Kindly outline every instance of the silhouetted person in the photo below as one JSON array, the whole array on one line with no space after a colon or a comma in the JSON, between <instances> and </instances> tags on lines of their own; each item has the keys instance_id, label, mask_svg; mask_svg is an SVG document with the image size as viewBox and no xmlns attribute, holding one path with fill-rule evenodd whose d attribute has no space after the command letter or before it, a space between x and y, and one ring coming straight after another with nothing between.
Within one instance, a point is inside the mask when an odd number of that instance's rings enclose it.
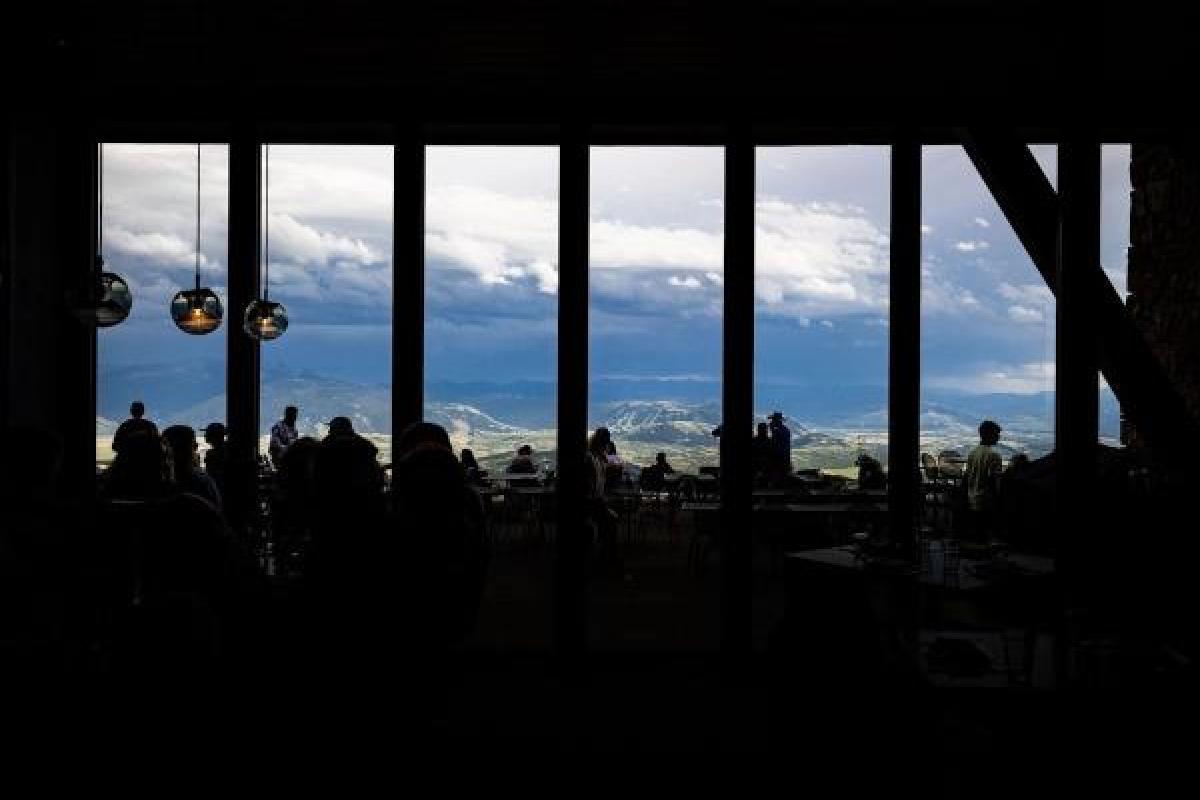
<instances>
[{"instance_id":1,"label":"silhouetted person","mask_svg":"<svg viewBox=\"0 0 1200 800\"><path fill-rule=\"evenodd\" d=\"M770 438L767 423L759 422L756 427L756 432L752 444L752 462L753 470L756 480L762 481L769 477L773 458L773 445Z\"/></svg>"},{"instance_id":2,"label":"silhouetted person","mask_svg":"<svg viewBox=\"0 0 1200 800\"><path fill-rule=\"evenodd\" d=\"M881 462L867 453L861 453L855 460L858 467L858 486L860 491L876 491L885 490L887 486L887 479Z\"/></svg>"},{"instance_id":3,"label":"silhouetted person","mask_svg":"<svg viewBox=\"0 0 1200 800\"><path fill-rule=\"evenodd\" d=\"M180 490L173 479L172 454L166 439L139 432L128 439L114 463L105 487L105 498L96 515L97 533L80 541L79 561L86 569L79 582L85 595L88 618L103 624L91 630L92 644L115 669L135 671L149 679L168 680L180 673L203 672L221 665L234 669L257 648L261 633L257 628L266 590L254 562L236 544L215 506L193 493Z\"/></svg>"},{"instance_id":4,"label":"silhouetted person","mask_svg":"<svg viewBox=\"0 0 1200 800\"><path fill-rule=\"evenodd\" d=\"M655 463L642 469L640 477L640 483L642 488L653 491L661 490L665 485L665 476L676 472L669 463L664 452L659 452L656 456Z\"/></svg>"},{"instance_id":5,"label":"silhouetted person","mask_svg":"<svg viewBox=\"0 0 1200 800\"><path fill-rule=\"evenodd\" d=\"M1023 453L1018 453L1013 455L1005 472L1005 475L1018 473L1029 466L1030 460L1028 456Z\"/></svg>"},{"instance_id":6,"label":"silhouetted person","mask_svg":"<svg viewBox=\"0 0 1200 800\"><path fill-rule=\"evenodd\" d=\"M587 456L589 463L588 480L588 506L590 518L596 527L601 550L602 561L606 566L615 567L619 565L619 557L617 551L617 514L608 507L605 499L607 486L609 445L611 441L610 431L605 427L598 427L589 440Z\"/></svg>"},{"instance_id":7,"label":"silhouetted person","mask_svg":"<svg viewBox=\"0 0 1200 800\"><path fill-rule=\"evenodd\" d=\"M216 485L211 476L198 469L198 448L194 431L190 426L180 425L172 425L165 429L162 435L170 447L174 481L179 490L187 492L203 498L211 503L219 510L222 506L221 497Z\"/></svg>"},{"instance_id":8,"label":"silhouetted person","mask_svg":"<svg viewBox=\"0 0 1200 800\"><path fill-rule=\"evenodd\" d=\"M114 435L112 446L114 453L119 452L129 437L136 433L148 433L157 437L158 429L154 422L144 418L145 406L141 401L134 401L130 407L130 418L121 423Z\"/></svg>"},{"instance_id":9,"label":"silhouetted person","mask_svg":"<svg viewBox=\"0 0 1200 800\"><path fill-rule=\"evenodd\" d=\"M506 471L510 473L523 474L536 474L538 471L537 467L533 460L533 451L531 446L527 444L523 444L518 448L516 457L509 464Z\"/></svg>"},{"instance_id":10,"label":"silhouetted person","mask_svg":"<svg viewBox=\"0 0 1200 800\"><path fill-rule=\"evenodd\" d=\"M776 411L768 417L770 438L772 449L772 455L771 474L778 479L783 478L791 473L791 431L784 423L784 417L781 412Z\"/></svg>"},{"instance_id":11,"label":"silhouetted person","mask_svg":"<svg viewBox=\"0 0 1200 800\"><path fill-rule=\"evenodd\" d=\"M296 427L298 415L298 409L294 406L287 406L284 413L284 417L273 425L271 429L269 447L269 455L274 466L278 468L284 453L299 437Z\"/></svg>"},{"instance_id":12,"label":"silhouetted person","mask_svg":"<svg viewBox=\"0 0 1200 800\"><path fill-rule=\"evenodd\" d=\"M225 425L219 422L212 422L205 429L204 438L209 447L204 456L204 470L215 483L220 494L224 497L226 489L227 462L228 458Z\"/></svg>"},{"instance_id":13,"label":"silhouetted person","mask_svg":"<svg viewBox=\"0 0 1200 800\"><path fill-rule=\"evenodd\" d=\"M483 483L487 475L486 471L482 470L472 450L465 448L461 451L460 459L468 484L477 485Z\"/></svg>"},{"instance_id":14,"label":"silhouetted person","mask_svg":"<svg viewBox=\"0 0 1200 800\"><path fill-rule=\"evenodd\" d=\"M302 568L313 533L314 522L317 513L315 468L319 442L311 437L303 436L291 445L284 454L275 476L272 504L272 532L274 536L277 565L281 573Z\"/></svg>"},{"instance_id":15,"label":"silhouetted person","mask_svg":"<svg viewBox=\"0 0 1200 800\"><path fill-rule=\"evenodd\" d=\"M452 452L453 448L447 432L442 426L432 423L422 421L409 424L401 433L394 447L393 459L397 461L407 453L422 444L434 444Z\"/></svg>"},{"instance_id":16,"label":"silhouetted person","mask_svg":"<svg viewBox=\"0 0 1200 800\"><path fill-rule=\"evenodd\" d=\"M968 456L964 476L967 504L969 534L978 541L985 541L992 535L999 503L999 481L1003 468L1002 457L996 449L1001 429L995 421L985 420L979 426L980 444L974 448Z\"/></svg>"},{"instance_id":17,"label":"silhouetted person","mask_svg":"<svg viewBox=\"0 0 1200 800\"><path fill-rule=\"evenodd\" d=\"M484 509L478 494L467 485L463 468L450 450L434 444L422 444L407 453L396 463L393 490L394 521L402 550L397 566L402 572L401 578L417 596L418 606L412 632L434 646L439 647L460 640L475 627L487 562Z\"/></svg>"},{"instance_id":18,"label":"silhouetted person","mask_svg":"<svg viewBox=\"0 0 1200 800\"><path fill-rule=\"evenodd\" d=\"M330 420L326 437L321 442L316 460L315 473L321 501L341 512L354 509L352 503L362 503L372 505L381 504L383 477L377 458L378 451L374 444L355 432L348 417L338 416Z\"/></svg>"}]
</instances>

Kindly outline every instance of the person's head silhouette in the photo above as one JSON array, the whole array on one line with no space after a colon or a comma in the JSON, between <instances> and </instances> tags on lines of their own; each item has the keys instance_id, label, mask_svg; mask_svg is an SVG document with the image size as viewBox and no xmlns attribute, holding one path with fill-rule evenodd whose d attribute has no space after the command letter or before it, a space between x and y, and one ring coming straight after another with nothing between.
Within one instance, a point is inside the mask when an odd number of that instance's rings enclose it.
<instances>
[{"instance_id":1,"label":"person's head silhouette","mask_svg":"<svg viewBox=\"0 0 1200 800\"><path fill-rule=\"evenodd\" d=\"M532 447L527 444L523 444L518 448L517 452L518 456L525 458L531 458L533 453Z\"/></svg>"},{"instance_id":2,"label":"person's head silhouette","mask_svg":"<svg viewBox=\"0 0 1200 800\"><path fill-rule=\"evenodd\" d=\"M284 415L284 422L290 426L295 426L298 416L298 408L290 405L285 408Z\"/></svg>"},{"instance_id":3,"label":"person's head silhouette","mask_svg":"<svg viewBox=\"0 0 1200 800\"><path fill-rule=\"evenodd\" d=\"M124 446L117 453L108 477L107 495L121 499L146 499L162 495L174 481L171 459L167 458L169 447L164 439L147 431L138 431L129 436Z\"/></svg>"},{"instance_id":4,"label":"person's head silhouette","mask_svg":"<svg viewBox=\"0 0 1200 800\"><path fill-rule=\"evenodd\" d=\"M197 447L194 430L190 426L182 425L174 425L167 427L161 435L170 447L172 462L176 479L180 479L194 470Z\"/></svg>"},{"instance_id":5,"label":"person's head silhouette","mask_svg":"<svg viewBox=\"0 0 1200 800\"><path fill-rule=\"evenodd\" d=\"M432 444L442 447L448 451L453 452L453 448L448 434L444 428L438 424L427 422L415 422L406 427L399 438L396 448L395 456L397 460L421 444Z\"/></svg>"},{"instance_id":6,"label":"person's head silhouette","mask_svg":"<svg viewBox=\"0 0 1200 800\"><path fill-rule=\"evenodd\" d=\"M143 401L134 401L130 407L130 416L136 419L141 419L145 413L145 407Z\"/></svg>"},{"instance_id":7,"label":"person's head silhouette","mask_svg":"<svg viewBox=\"0 0 1200 800\"><path fill-rule=\"evenodd\" d=\"M328 436L343 436L355 434L351 420L347 417L343 416L336 416L329 421L328 428Z\"/></svg>"},{"instance_id":8,"label":"person's head silhouette","mask_svg":"<svg viewBox=\"0 0 1200 800\"><path fill-rule=\"evenodd\" d=\"M223 423L217 422L212 422L205 429L205 440L211 447L219 447L225 445L226 429Z\"/></svg>"},{"instance_id":9,"label":"person's head silhouette","mask_svg":"<svg viewBox=\"0 0 1200 800\"><path fill-rule=\"evenodd\" d=\"M998 424L991 420L984 420L979 427L979 434L982 445L994 445L998 443L999 439L999 435L1002 429Z\"/></svg>"}]
</instances>

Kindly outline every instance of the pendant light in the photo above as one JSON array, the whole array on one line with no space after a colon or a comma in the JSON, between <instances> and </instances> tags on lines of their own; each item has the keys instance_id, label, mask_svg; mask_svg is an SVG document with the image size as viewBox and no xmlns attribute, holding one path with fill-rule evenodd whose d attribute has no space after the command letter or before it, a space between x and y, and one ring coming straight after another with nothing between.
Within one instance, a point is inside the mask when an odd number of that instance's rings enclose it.
<instances>
[{"instance_id":1,"label":"pendant light","mask_svg":"<svg viewBox=\"0 0 1200 800\"><path fill-rule=\"evenodd\" d=\"M257 299L249 304L245 311L243 328L247 335L259 341L269 341L279 338L287 329L289 320L286 309L281 303L269 301L269 143L265 147L265 213L262 227L264 244L263 263L263 291L261 299Z\"/></svg>"},{"instance_id":2,"label":"pendant light","mask_svg":"<svg viewBox=\"0 0 1200 800\"><path fill-rule=\"evenodd\" d=\"M89 299L79 316L99 327L112 327L124 321L131 313L133 298L129 285L123 278L115 273L104 271L103 244L103 144L99 143L97 153L97 247L89 290Z\"/></svg>"},{"instance_id":3,"label":"pendant light","mask_svg":"<svg viewBox=\"0 0 1200 800\"><path fill-rule=\"evenodd\" d=\"M201 188L200 179L201 145L197 142L196 149L196 241L195 264L195 289L180 290L172 300L170 307L171 316L178 327L187 334L202 335L210 333L220 326L223 316L223 309L220 299L211 288L201 286L200 270L201 248L201 204Z\"/></svg>"}]
</instances>

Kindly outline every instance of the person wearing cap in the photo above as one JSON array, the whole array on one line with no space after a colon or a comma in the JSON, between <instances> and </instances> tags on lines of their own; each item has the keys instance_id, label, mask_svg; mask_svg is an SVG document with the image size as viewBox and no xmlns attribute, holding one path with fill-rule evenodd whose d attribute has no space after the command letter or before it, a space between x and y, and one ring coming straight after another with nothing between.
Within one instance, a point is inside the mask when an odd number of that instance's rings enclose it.
<instances>
[{"instance_id":1,"label":"person wearing cap","mask_svg":"<svg viewBox=\"0 0 1200 800\"><path fill-rule=\"evenodd\" d=\"M971 532L980 540L990 536L998 506L998 491L999 479L1003 471L1002 457L996 448L1001 430L1000 426L992 420L985 420L979 426L980 444L973 449L967 459L964 475Z\"/></svg>"},{"instance_id":2,"label":"person wearing cap","mask_svg":"<svg viewBox=\"0 0 1200 800\"><path fill-rule=\"evenodd\" d=\"M272 425L269 446L269 454L272 462L278 470L285 452L299 437L296 427L296 423L298 416L298 409L294 406L286 406L283 419Z\"/></svg>"}]
</instances>

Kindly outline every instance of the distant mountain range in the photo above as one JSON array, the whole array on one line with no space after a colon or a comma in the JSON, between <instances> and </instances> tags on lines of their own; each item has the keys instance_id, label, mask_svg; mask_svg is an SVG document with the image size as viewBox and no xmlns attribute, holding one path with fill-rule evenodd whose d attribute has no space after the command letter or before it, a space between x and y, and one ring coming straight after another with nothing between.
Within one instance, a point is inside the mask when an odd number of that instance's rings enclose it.
<instances>
[{"instance_id":1,"label":"distant mountain range","mask_svg":"<svg viewBox=\"0 0 1200 800\"><path fill-rule=\"evenodd\" d=\"M619 441L658 444L678 449L715 447L711 431L720 423L720 386L716 382L606 379L590 383L589 426L607 424ZM506 383L467 383L433 382L426 386L426 419L444 425L456 441L494 441L506 449L526 436L551 441L556 417L556 385L550 382L529 381ZM182 423L198 427L225 417L224 366L203 363L159 368L147 366L106 370L100 379L98 398L98 434L103 435L127 415L128 402L136 396L147 404L148 415L162 425ZM887 387L759 385L756 392L757 418L762 421L771 410L783 410L792 431L794 448L835 448L887 430ZM390 386L366 385L304 372L263 374L260 424L265 434L287 404L299 406L301 431L319 436L331 416L349 416L359 431L390 434ZM940 441L967 444L975 440L979 421L987 416L1002 423L1007 438L1036 452L1052 447L1052 395L971 395L929 390L923 394L920 407L922 431ZM1120 419L1114 403L1101 403L1102 433L1115 438Z\"/></svg>"}]
</instances>

